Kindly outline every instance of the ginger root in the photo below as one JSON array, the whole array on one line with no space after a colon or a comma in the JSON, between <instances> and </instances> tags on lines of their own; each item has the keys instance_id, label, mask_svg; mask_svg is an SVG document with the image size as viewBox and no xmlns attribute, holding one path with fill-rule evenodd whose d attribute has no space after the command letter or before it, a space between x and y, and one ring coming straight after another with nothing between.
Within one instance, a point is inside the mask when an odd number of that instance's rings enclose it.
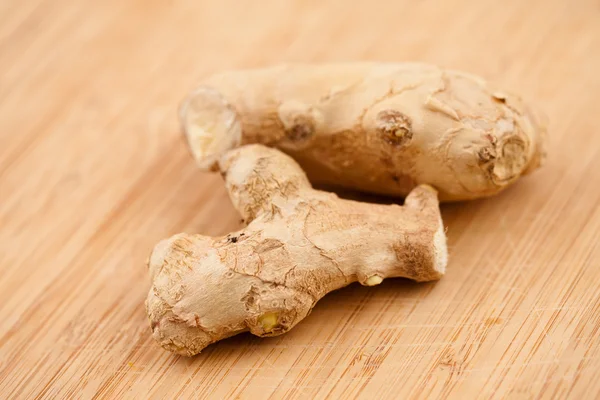
<instances>
[{"instance_id":1,"label":"ginger root","mask_svg":"<svg viewBox=\"0 0 600 400\"><path fill-rule=\"evenodd\" d=\"M540 165L544 155L546 128L542 118L514 96L498 90L479 77L423 64L350 63L318 66L292 65L256 70L227 72L210 77L183 102L180 117L192 154L203 169L214 169L221 153L242 144L259 143L281 149L298 161L313 183L331 184L384 195L405 196L418 184L427 183L439 190L441 201L465 200L493 195Z\"/></svg>"},{"instance_id":2,"label":"ginger root","mask_svg":"<svg viewBox=\"0 0 600 400\"><path fill-rule=\"evenodd\" d=\"M165 348L179 354L190 356L198 353L209 344L245 331L258 336L274 336L286 332L309 314L316 302L326 294L356 281L368 286L379 284L388 277L404 277L419 281L438 280L444 273L447 261L446 239L435 190L427 185L418 186L408 195L403 206L372 204L341 199L334 194L313 189L301 167L288 156L277 150L258 145L249 145L227 152L218 160L218 167L224 177L231 200L248 225L240 231L216 238L197 235L179 234L159 243L152 252L148 264L153 283L145 302L154 338Z\"/></svg>"}]
</instances>

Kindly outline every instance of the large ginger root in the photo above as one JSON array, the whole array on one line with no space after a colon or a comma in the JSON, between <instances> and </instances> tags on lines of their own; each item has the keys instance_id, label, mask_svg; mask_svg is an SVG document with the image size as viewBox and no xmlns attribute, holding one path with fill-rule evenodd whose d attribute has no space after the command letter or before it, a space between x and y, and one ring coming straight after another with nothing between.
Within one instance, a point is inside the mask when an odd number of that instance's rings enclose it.
<instances>
[{"instance_id":1,"label":"large ginger root","mask_svg":"<svg viewBox=\"0 0 600 400\"><path fill-rule=\"evenodd\" d=\"M149 259L149 269L153 282L146 304L154 338L168 350L188 356L196 354L211 343L245 331L261 336L273 336L286 332L307 316L318 300L328 293L356 281L368 286L376 285L390 277L404 277L419 281L437 280L444 274L447 258L446 241L435 190L427 185L418 186L407 196L404 206L372 204L340 199L335 194L312 189L307 177L295 161L279 151L259 145L249 145L226 153L218 162L233 204L248 224L246 228L223 237L214 238L198 235L179 234L157 244Z\"/></svg>"},{"instance_id":2,"label":"large ginger root","mask_svg":"<svg viewBox=\"0 0 600 400\"><path fill-rule=\"evenodd\" d=\"M192 152L200 166L206 169L216 168L217 159L225 151L243 144L260 143L281 149L298 161L313 182L337 185L379 194L405 196L418 184L427 183L439 190L441 200L463 200L493 195L540 165L544 155L543 147L546 129L540 118L517 97L495 89L479 77L455 71L446 71L430 65L412 64L353 63L321 66L292 65L259 70L228 72L210 77L184 101L180 111L181 120Z\"/></svg>"}]
</instances>

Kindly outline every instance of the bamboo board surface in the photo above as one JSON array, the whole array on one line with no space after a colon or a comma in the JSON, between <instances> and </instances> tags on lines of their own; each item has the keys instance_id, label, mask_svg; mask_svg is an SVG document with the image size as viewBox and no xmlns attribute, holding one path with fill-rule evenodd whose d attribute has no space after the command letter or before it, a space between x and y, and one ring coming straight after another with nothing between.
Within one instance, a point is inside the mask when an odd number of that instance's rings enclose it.
<instances>
[{"instance_id":1,"label":"bamboo board surface","mask_svg":"<svg viewBox=\"0 0 600 400\"><path fill-rule=\"evenodd\" d=\"M248 1L136 0L130 1L5 0L0 3L0 398L275 398L519 398L600 398L600 3L591 0L305 1ZM153 342L143 306L149 283L144 261L158 240L182 231L218 235L239 227L239 217L232 209L219 177L197 171L179 132L176 110L180 100L201 78L214 71L295 61L321 62L350 60L425 61L482 75L533 100L550 116L551 143L546 167L495 198L442 206L451 253L447 275L439 283L419 284L392 279L373 289L354 285L326 296L307 319L285 336L261 340L246 333L214 345L192 359L170 355Z\"/></svg>"}]
</instances>

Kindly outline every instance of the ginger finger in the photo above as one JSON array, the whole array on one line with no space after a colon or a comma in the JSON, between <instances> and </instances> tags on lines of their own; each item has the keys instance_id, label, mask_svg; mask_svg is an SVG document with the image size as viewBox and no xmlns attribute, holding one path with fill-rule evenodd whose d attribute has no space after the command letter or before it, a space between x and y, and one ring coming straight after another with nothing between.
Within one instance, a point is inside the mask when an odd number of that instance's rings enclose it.
<instances>
[{"instance_id":1,"label":"ginger finger","mask_svg":"<svg viewBox=\"0 0 600 400\"><path fill-rule=\"evenodd\" d=\"M496 194L521 176L537 168L545 156L544 145L546 130L544 121L517 97L497 90L479 77L423 64L348 63L317 66L291 65L255 70L227 72L210 77L184 101L180 110L182 125L194 157L203 169L214 169L223 151L248 143L259 143L278 148L292 156L304 169L312 182L336 185L384 195L405 196L418 184L427 183L439 190L441 201L472 199Z\"/></svg>"},{"instance_id":2,"label":"ginger finger","mask_svg":"<svg viewBox=\"0 0 600 400\"><path fill-rule=\"evenodd\" d=\"M387 278L404 277L419 281L438 280L444 273L447 261L446 240L439 210L436 191L427 185L418 186L409 194L405 206L372 204L341 199L332 193L314 190L298 164L280 151L259 145L251 145L232 150L221 157L218 164L234 205L249 224L243 229L225 236L213 238L200 235L179 234L159 243L153 251L149 260L149 268L153 283L146 304L154 338L166 349L187 356L195 355L208 345L224 338L246 331L258 336L273 336L286 332L308 315L319 299L329 292L357 281L366 286L377 285Z\"/></svg>"}]
</instances>

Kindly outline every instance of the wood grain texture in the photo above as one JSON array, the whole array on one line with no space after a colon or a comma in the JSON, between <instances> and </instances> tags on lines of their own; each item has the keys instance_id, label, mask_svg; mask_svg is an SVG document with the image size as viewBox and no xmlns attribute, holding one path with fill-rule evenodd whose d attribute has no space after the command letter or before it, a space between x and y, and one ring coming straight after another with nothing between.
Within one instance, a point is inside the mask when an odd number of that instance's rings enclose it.
<instances>
[{"instance_id":1,"label":"wood grain texture","mask_svg":"<svg viewBox=\"0 0 600 400\"><path fill-rule=\"evenodd\" d=\"M467 0L241 1L143 0L124 1L8 0L0 3L0 384L1 398L386 398L600 398L600 122L600 3L595 0ZM419 284L393 279L374 289L353 285L327 296L304 322L284 336L264 340L245 334L211 346L194 359L167 354L152 341L143 305L149 284L144 262L155 242L180 231L217 235L239 227L239 216L233 211L219 177L198 172L177 128L176 109L181 98L203 77L220 69L262 66L289 61L329 62L350 60L425 61L482 75L533 99L551 117L550 157L546 167L499 196L486 200L443 206L452 258L446 276L437 284Z\"/></svg>"}]
</instances>

